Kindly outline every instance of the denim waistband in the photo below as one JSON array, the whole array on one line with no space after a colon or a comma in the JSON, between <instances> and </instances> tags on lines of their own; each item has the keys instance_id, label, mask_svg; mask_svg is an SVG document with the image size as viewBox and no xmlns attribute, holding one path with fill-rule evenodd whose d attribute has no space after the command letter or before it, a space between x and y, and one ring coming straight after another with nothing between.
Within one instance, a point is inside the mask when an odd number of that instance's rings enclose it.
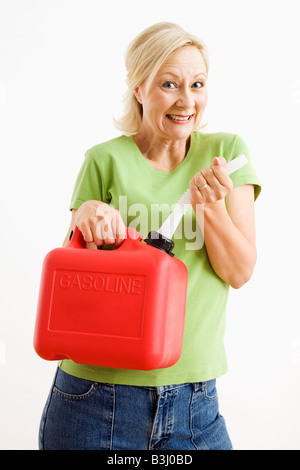
<instances>
[{"instance_id":1,"label":"denim waistband","mask_svg":"<svg viewBox=\"0 0 300 470\"><path fill-rule=\"evenodd\" d=\"M191 387L195 392L199 390L205 391L206 385L209 381L204 381L202 382L185 383L159 386L154 387L146 386L141 387L141 388L153 391L157 393L157 394L161 394L167 391L170 391L184 387Z\"/></svg>"}]
</instances>

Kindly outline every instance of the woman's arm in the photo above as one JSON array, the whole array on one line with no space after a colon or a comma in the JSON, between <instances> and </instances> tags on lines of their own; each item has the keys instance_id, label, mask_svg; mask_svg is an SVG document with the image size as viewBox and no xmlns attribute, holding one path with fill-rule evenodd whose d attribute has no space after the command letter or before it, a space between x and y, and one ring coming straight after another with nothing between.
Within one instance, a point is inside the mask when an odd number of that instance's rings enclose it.
<instances>
[{"instance_id":1,"label":"woman's arm","mask_svg":"<svg viewBox=\"0 0 300 470\"><path fill-rule=\"evenodd\" d=\"M255 237L254 202L254 189L252 185L246 185L234 189L226 198L226 208L222 200L215 204L204 209L204 218L200 215L203 225L204 239L208 255L213 268L218 276L233 287L237 289L241 287L251 278L257 257Z\"/></svg>"},{"instance_id":2,"label":"woman's arm","mask_svg":"<svg viewBox=\"0 0 300 470\"><path fill-rule=\"evenodd\" d=\"M251 277L257 259L254 208L254 190L253 185L246 185L233 189L228 175L221 168L225 162L224 158L221 165L214 166L202 170L201 175L197 174L193 179L190 186L192 193L192 202L204 239L209 259L214 270L219 277L236 289L242 287ZM202 177L209 185L208 189L204 188L199 190L203 184ZM223 201L224 196L226 205Z\"/></svg>"}]
</instances>

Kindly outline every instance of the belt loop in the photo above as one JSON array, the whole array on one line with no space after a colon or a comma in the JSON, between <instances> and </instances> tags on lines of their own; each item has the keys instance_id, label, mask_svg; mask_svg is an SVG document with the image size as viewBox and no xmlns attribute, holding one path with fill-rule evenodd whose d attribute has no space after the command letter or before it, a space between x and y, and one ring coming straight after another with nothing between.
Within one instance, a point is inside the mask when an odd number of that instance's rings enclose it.
<instances>
[{"instance_id":1,"label":"belt loop","mask_svg":"<svg viewBox=\"0 0 300 470\"><path fill-rule=\"evenodd\" d=\"M205 391L206 387L206 382L197 382L192 384L193 386L194 391L196 392L200 390L203 392Z\"/></svg>"},{"instance_id":2,"label":"belt loop","mask_svg":"<svg viewBox=\"0 0 300 470\"><path fill-rule=\"evenodd\" d=\"M194 384L193 382L193 386L194 392L196 392L200 390L202 386L202 383L200 382L195 382Z\"/></svg>"}]
</instances>

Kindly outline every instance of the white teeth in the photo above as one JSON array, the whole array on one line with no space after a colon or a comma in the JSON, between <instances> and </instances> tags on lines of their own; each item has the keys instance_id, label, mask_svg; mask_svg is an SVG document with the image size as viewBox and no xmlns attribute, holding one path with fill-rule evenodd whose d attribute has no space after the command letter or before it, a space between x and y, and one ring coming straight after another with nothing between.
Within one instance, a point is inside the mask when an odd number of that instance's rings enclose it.
<instances>
[{"instance_id":1,"label":"white teeth","mask_svg":"<svg viewBox=\"0 0 300 470\"><path fill-rule=\"evenodd\" d=\"M167 116L172 119L175 120L181 121L185 121L189 120L191 116L180 116L172 115L168 114Z\"/></svg>"}]
</instances>

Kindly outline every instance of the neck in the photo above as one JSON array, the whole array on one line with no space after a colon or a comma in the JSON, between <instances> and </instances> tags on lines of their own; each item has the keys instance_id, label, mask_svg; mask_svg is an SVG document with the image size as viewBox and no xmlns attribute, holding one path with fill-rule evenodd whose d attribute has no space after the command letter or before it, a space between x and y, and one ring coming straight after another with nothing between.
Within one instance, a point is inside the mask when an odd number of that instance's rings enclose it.
<instances>
[{"instance_id":1,"label":"neck","mask_svg":"<svg viewBox=\"0 0 300 470\"><path fill-rule=\"evenodd\" d=\"M154 168L161 171L170 172L180 164L184 159L188 152L190 144L190 137L178 140L172 140L165 138L161 138L147 134L146 135L141 132L134 135L134 140L137 146L144 157Z\"/></svg>"}]
</instances>

